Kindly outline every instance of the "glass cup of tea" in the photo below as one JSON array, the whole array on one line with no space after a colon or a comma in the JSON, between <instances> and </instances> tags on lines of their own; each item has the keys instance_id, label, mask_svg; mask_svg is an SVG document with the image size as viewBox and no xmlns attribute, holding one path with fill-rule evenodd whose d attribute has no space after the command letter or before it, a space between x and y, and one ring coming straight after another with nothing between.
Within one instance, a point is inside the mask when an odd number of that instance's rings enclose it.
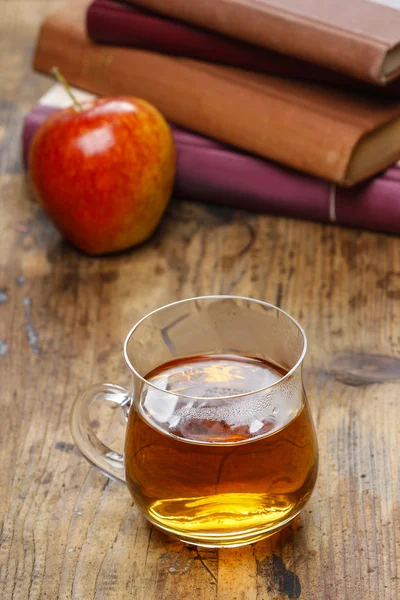
<instances>
[{"instance_id":1,"label":"glass cup of tea","mask_svg":"<svg viewBox=\"0 0 400 600\"><path fill-rule=\"evenodd\" d=\"M302 380L302 365L306 350L306 336L300 325L284 311L270 304L250 298L230 296L206 296L179 301L155 310L138 322L130 331L124 345L125 360L132 373L132 386L130 390L108 383L92 386L74 402L70 420L72 436L80 452L107 476L126 483L139 509L153 525L185 542L208 547L233 547L255 542L281 529L297 516L311 495L317 477L318 453L315 431ZM90 424L89 407L97 401L106 401L123 408L127 419L124 455L117 454L97 438Z\"/></svg>"}]
</instances>

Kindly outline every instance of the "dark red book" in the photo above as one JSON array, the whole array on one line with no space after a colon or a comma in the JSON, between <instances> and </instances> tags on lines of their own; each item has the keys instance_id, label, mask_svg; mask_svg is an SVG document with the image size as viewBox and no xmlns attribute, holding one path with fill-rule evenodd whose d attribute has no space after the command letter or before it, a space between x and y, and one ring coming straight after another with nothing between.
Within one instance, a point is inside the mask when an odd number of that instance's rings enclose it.
<instances>
[{"instance_id":1,"label":"dark red book","mask_svg":"<svg viewBox=\"0 0 400 600\"><path fill-rule=\"evenodd\" d=\"M400 81L396 80L383 87L375 86L352 78L341 73L263 48L259 47L176 20L149 11L131 4L127 5L113 0L94 0L87 10L86 24L89 37L95 42L139 48L170 55L187 57L263 73L339 85L373 93L386 93L400 97Z\"/></svg>"}]
</instances>

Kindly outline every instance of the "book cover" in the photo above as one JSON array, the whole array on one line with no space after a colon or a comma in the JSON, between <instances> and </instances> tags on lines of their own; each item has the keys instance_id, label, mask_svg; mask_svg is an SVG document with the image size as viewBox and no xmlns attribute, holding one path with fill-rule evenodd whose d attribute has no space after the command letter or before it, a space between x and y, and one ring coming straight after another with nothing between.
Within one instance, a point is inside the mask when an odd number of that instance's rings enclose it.
<instances>
[{"instance_id":1,"label":"book cover","mask_svg":"<svg viewBox=\"0 0 400 600\"><path fill-rule=\"evenodd\" d=\"M382 84L398 75L400 68L400 7L387 0L219 0L133 0L135 4L253 44L333 69L364 80Z\"/></svg>"}]
</instances>

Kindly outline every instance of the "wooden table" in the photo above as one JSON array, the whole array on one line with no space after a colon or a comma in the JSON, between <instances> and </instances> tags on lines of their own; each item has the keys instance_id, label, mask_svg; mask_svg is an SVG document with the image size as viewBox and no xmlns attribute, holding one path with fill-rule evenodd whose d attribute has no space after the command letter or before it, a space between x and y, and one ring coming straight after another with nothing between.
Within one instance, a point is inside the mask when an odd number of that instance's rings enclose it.
<instances>
[{"instance_id":1,"label":"wooden table","mask_svg":"<svg viewBox=\"0 0 400 600\"><path fill-rule=\"evenodd\" d=\"M66 599L209 600L272 600L297 598L315 600L396 600L400 598L399 463L400 393L400 240L392 237L175 201L154 238L141 248L118 256L98 259L85 257L65 243L36 205L23 171L20 154L21 118L51 82L30 72L30 59L38 22L58 2L21 0L3 3L0 27L0 174L1 202L0 268L1 472L0 514L2 521L0 596L2 600ZM73 398L91 382L107 380L127 385L129 377L121 352L124 336L134 322L151 309L180 298L211 293L243 294L277 303L301 321L308 333L310 348L305 367L305 380L318 430L321 463L318 486L299 523L277 537L243 549L198 550L175 541L154 530L141 518L125 488L104 478L74 450L67 420Z\"/></svg>"}]
</instances>

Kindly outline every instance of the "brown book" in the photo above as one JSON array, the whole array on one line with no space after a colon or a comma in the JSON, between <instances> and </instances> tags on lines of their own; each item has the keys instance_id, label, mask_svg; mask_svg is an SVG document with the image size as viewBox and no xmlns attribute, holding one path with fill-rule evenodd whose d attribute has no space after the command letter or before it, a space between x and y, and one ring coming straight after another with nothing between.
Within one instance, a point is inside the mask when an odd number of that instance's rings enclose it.
<instances>
[{"instance_id":1,"label":"brown book","mask_svg":"<svg viewBox=\"0 0 400 600\"><path fill-rule=\"evenodd\" d=\"M383 84L400 73L400 8L392 8L393 0L169 0L131 0L137 5L261 46L368 81Z\"/></svg>"},{"instance_id":2,"label":"brown book","mask_svg":"<svg viewBox=\"0 0 400 600\"><path fill-rule=\"evenodd\" d=\"M157 106L169 121L259 155L326 179L346 185L360 181L388 166L400 157L400 102L386 99L367 99L351 93L310 83L295 81L182 58L175 58L145 51L93 44L86 36L84 24L86 0L75 1L46 18L41 28L33 64L37 70L48 73L52 65L57 65L71 84L101 95L129 94L142 97Z\"/></svg>"}]
</instances>

